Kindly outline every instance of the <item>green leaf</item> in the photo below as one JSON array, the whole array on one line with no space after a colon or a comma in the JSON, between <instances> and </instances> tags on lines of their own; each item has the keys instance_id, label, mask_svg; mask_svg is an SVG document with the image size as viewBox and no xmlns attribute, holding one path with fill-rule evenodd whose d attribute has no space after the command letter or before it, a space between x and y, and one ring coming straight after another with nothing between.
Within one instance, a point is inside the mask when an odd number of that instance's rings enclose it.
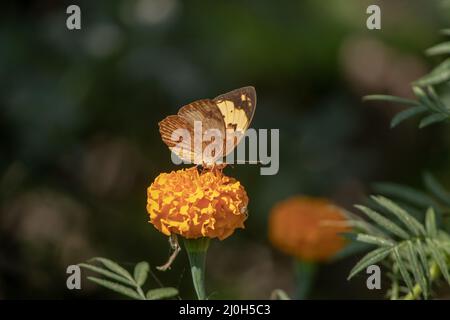
<instances>
[{"instance_id":1,"label":"green leaf","mask_svg":"<svg viewBox=\"0 0 450 320\"><path fill-rule=\"evenodd\" d=\"M286 292L280 289L274 289L271 295L271 300L291 300L291 299Z\"/></svg>"},{"instance_id":2,"label":"green leaf","mask_svg":"<svg viewBox=\"0 0 450 320\"><path fill-rule=\"evenodd\" d=\"M450 69L442 69L438 70L435 70L415 81L414 84L421 86L437 85L438 84L448 81L450 78Z\"/></svg>"},{"instance_id":3,"label":"green leaf","mask_svg":"<svg viewBox=\"0 0 450 320\"><path fill-rule=\"evenodd\" d=\"M87 279L96 283L102 286L119 293L134 299L142 300L142 297L136 292L130 288L117 283L102 279L94 277L88 277Z\"/></svg>"},{"instance_id":4,"label":"green leaf","mask_svg":"<svg viewBox=\"0 0 450 320\"><path fill-rule=\"evenodd\" d=\"M428 297L427 289L428 291L427 283L424 272L417 258L416 252L413 245L411 241L407 241L406 243L409 263L410 263L411 269L414 276L415 282L419 284L422 290L424 297Z\"/></svg>"},{"instance_id":5,"label":"green leaf","mask_svg":"<svg viewBox=\"0 0 450 320\"><path fill-rule=\"evenodd\" d=\"M152 300L160 300L165 299L172 298L178 295L179 294L177 289L172 287L164 287L166 288L161 288L149 290L146 295L147 299Z\"/></svg>"},{"instance_id":6,"label":"green leaf","mask_svg":"<svg viewBox=\"0 0 450 320\"><path fill-rule=\"evenodd\" d=\"M450 193L446 191L444 187L429 173L425 173L424 176L424 182L426 186L429 190L432 193L441 201L450 206Z\"/></svg>"},{"instance_id":7,"label":"green leaf","mask_svg":"<svg viewBox=\"0 0 450 320\"><path fill-rule=\"evenodd\" d=\"M435 113L428 116L427 116L420 121L419 126L420 129L424 128L433 124L447 120L449 117L448 115L440 113Z\"/></svg>"},{"instance_id":8,"label":"green leaf","mask_svg":"<svg viewBox=\"0 0 450 320\"><path fill-rule=\"evenodd\" d=\"M407 269L407 268L402 259L398 247L395 247L393 250L395 262L397 263L400 273L410 292L412 293L413 291L413 285L412 280Z\"/></svg>"},{"instance_id":9,"label":"green leaf","mask_svg":"<svg viewBox=\"0 0 450 320\"><path fill-rule=\"evenodd\" d=\"M434 46L426 50L426 54L429 55L433 55L450 54L450 41L446 42L444 42Z\"/></svg>"},{"instance_id":10,"label":"green leaf","mask_svg":"<svg viewBox=\"0 0 450 320\"><path fill-rule=\"evenodd\" d=\"M128 279L134 283L134 280L130 273L119 265L117 263L105 258L100 257L96 257L91 259L93 261L97 261L101 263L107 268L112 271Z\"/></svg>"},{"instance_id":11,"label":"green leaf","mask_svg":"<svg viewBox=\"0 0 450 320\"><path fill-rule=\"evenodd\" d=\"M450 234L444 231L439 231L438 234L438 238L433 240L436 242L447 254L450 258Z\"/></svg>"},{"instance_id":12,"label":"green leaf","mask_svg":"<svg viewBox=\"0 0 450 320\"><path fill-rule=\"evenodd\" d=\"M429 237L434 238L437 236L437 231L435 214L434 210L431 206L427 211L426 215L425 222L427 233Z\"/></svg>"},{"instance_id":13,"label":"green leaf","mask_svg":"<svg viewBox=\"0 0 450 320\"><path fill-rule=\"evenodd\" d=\"M84 263L80 263L79 266L100 274L110 278L128 285L132 285L134 284L128 280L130 279L127 279L117 274L102 268Z\"/></svg>"},{"instance_id":14,"label":"green leaf","mask_svg":"<svg viewBox=\"0 0 450 320\"><path fill-rule=\"evenodd\" d=\"M420 239L416 239L415 242L415 248L419 256L422 267L425 272L426 276L426 279L430 281L428 281L431 286L431 280L430 267L427 259L427 255L425 251L424 246L421 240Z\"/></svg>"},{"instance_id":15,"label":"green leaf","mask_svg":"<svg viewBox=\"0 0 450 320\"><path fill-rule=\"evenodd\" d=\"M440 109L440 111L448 116L450 115L450 111L444 103L440 98L432 86L428 86L427 89L429 95L432 100L436 106L439 111Z\"/></svg>"},{"instance_id":16,"label":"green leaf","mask_svg":"<svg viewBox=\"0 0 450 320\"><path fill-rule=\"evenodd\" d=\"M395 245L395 243L388 239L374 236L366 234L362 234L360 233L358 234L357 235L356 240L362 242L379 246L387 247L391 247Z\"/></svg>"},{"instance_id":17,"label":"green leaf","mask_svg":"<svg viewBox=\"0 0 450 320\"><path fill-rule=\"evenodd\" d=\"M418 208L405 203L400 201L396 201L396 204L406 211L407 213L416 219L419 223L423 225L422 221L423 222L425 217L425 213L423 208Z\"/></svg>"},{"instance_id":18,"label":"green leaf","mask_svg":"<svg viewBox=\"0 0 450 320\"><path fill-rule=\"evenodd\" d=\"M397 125L406 120L417 115L424 113L429 109L423 106L416 106L407 109L398 113L392 118L391 123L391 128L395 128Z\"/></svg>"},{"instance_id":19,"label":"green leaf","mask_svg":"<svg viewBox=\"0 0 450 320\"><path fill-rule=\"evenodd\" d=\"M352 229L353 230L352 234L355 232L362 232L370 234L374 234L382 236L386 235L383 232L374 226L371 225L365 221L361 219L354 219L349 221L349 225ZM353 240L353 238L350 239Z\"/></svg>"},{"instance_id":20,"label":"green leaf","mask_svg":"<svg viewBox=\"0 0 450 320\"><path fill-rule=\"evenodd\" d=\"M447 253L446 254L450 256L450 242L448 240L444 242L440 241L441 240L437 241L435 239L436 244L443 250Z\"/></svg>"},{"instance_id":21,"label":"green leaf","mask_svg":"<svg viewBox=\"0 0 450 320\"><path fill-rule=\"evenodd\" d=\"M383 247L374 250L365 255L353 268L350 272L350 273L347 279L349 280L352 278L361 271L369 266L377 263L385 258L391 253L392 249L391 247Z\"/></svg>"},{"instance_id":22,"label":"green leaf","mask_svg":"<svg viewBox=\"0 0 450 320\"><path fill-rule=\"evenodd\" d=\"M405 186L393 183L384 182L382 183L377 183L373 185L373 189L378 193L388 196L400 199L415 205L425 208L436 205L434 200L426 194L415 189Z\"/></svg>"},{"instance_id":23,"label":"green leaf","mask_svg":"<svg viewBox=\"0 0 450 320\"><path fill-rule=\"evenodd\" d=\"M388 95L368 95L363 97L363 101L383 101L397 103L410 106L420 106L420 103L414 100L402 98L400 97Z\"/></svg>"},{"instance_id":24,"label":"green leaf","mask_svg":"<svg viewBox=\"0 0 450 320\"><path fill-rule=\"evenodd\" d=\"M148 263L144 261L141 262L140 262L135 266L134 273L134 278L138 286L142 286L145 282L147 278L148 273L150 269L150 267Z\"/></svg>"},{"instance_id":25,"label":"green leaf","mask_svg":"<svg viewBox=\"0 0 450 320\"><path fill-rule=\"evenodd\" d=\"M438 73L443 71L450 70L450 58L448 58L446 59L434 68L431 72L432 73Z\"/></svg>"},{"instance_id":26,"label":"green leaf","mask_svg":"<svg viewBox=\"0 0 450 320\"><path fill-rule=\"evenodd\" d=\"M423 106L424 105L433 110L435 110L434 104L430 99L428 96L427 92L422 88L417 86L413 86L412 89L414 93L417 97Z\"/></svg>"},{"instance_id":27,"label":"green leaf","mask_svg":"<svg viewBox=\"0 0 450 320\"><path fill-rule=\"evenodd\" d=\"M389 275L389 277L391 281L391 288L388 292L388 296L390 297L390 300L397 300L399 295L399 291L398 274L398 266L394 264L392 267L392 274Z\"/></svg>"},{"instance_id":28,"label":"green leaf","mask_svg":"<svg viewBox=\"0 0 450 320\"><path fill-rule=\"evenodd\" d=\"M426 239L427 246L430 251L433 258L439 267L440 270L444 277L447 281L450 286L450 277L445 259L445 257L440 250L438 246L434 241L430 239Z\"/></svg>"},{"instance_id":29,"label":"green leaf","mask_svg":"<svg viewBox=\"0 0 450 320\"><path fill-rule=\"evenodd\" d=\"M372 196L372 199L376 201L380 205L392 213L410 230L417 236L421 235L425 235L425 230L423 226L413 217L409 214L403 209L392 201L382 196Z\"/></svg>"},{"instance_id":30,"label":"green leaf","mask_svg":"<svg viewBox=\"0 0 450 320\"><path fill-rule=\"evenodd\" d=\"M388 219L384 217L380 214L373 210L364 206L356 205L355 207L362 211L371 219L383 228L389 232L401 238L405 239L409 239L410 237L404 230L392 222Z\"/></svg>"},{"instance_id":31,"label":"green leaf","mask_svg":"<svg viewBox=\"0 0 450 320\"><path fill-rule=\"evenodd\" d=\"M441 34L446 35L448 35L446 36L450 35L450 29L443 29L439 32L441 32Z\"/></svg>"}]
</instances>

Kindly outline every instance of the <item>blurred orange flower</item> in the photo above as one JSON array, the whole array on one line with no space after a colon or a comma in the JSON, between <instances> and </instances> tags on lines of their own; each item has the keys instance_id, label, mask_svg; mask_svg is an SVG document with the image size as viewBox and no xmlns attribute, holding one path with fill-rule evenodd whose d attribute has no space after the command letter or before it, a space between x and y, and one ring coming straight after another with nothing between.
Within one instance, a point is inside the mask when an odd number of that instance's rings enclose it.
<instances>
[{"instance_id":1,"label":"blurred orange flower","mask_svg":"<svg viewBox=\"0 0 450 320\"><path fill-rule=\"evenodd\" d=\"M346 241L339 233L346 232L350 230L345 222L346 220L343 210L334 205L326 199L295 196L279 203L274 206L271 212L269 220L269 238L273 245L285 253L306 261L323 261L329 259L345 246Z\"/></svg>"},{"instance_id":2,"label":"blurred orange flower","mask_svg":"<svg viewBox=\"0 0 450 320\"><path fill-rule=\"evenodd\" d=\"M225 175L219 170L209 170L199 174L197 167L193 167L159 175L147 190L147 210L150 216L150 222L161 232L166 235L177 234L189 239L199 238L203 237L224 239L231 235L236 228L244 228L244 222L247 217L248 198L245 190L239 181Z\"/></svg>"}]
</instances>

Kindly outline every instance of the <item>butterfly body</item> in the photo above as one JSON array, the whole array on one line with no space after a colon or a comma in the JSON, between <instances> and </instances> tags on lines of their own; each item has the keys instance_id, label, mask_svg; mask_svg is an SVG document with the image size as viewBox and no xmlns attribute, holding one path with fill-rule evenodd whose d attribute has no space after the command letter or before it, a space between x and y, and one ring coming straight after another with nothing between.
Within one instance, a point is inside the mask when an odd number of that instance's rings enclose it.
<instances>
[{"instance_id":1,"label":"butterfly body","mask_svg":"<svg viewBox=\"0 0 450 320\"><path fill-rule=\"evenodd\" d=\"M176 115L168 116L158 124L162 139L173 153L186 162L192 163L206 167L218 167L222 162L223 158L233 150L243 137L250 124L254 114L256 105L256 92L254 87L249 86L234 90L211 99L198 100L182 107Z\"/></svg>"}]
</instances>

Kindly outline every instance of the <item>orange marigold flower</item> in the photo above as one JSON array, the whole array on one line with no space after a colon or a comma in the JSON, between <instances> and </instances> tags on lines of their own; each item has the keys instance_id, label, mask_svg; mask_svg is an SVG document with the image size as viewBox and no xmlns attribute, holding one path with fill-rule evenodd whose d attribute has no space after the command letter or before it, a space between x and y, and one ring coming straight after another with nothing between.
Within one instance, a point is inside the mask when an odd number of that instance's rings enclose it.
<instances>
[{"instance_id":1,"label":"orange marigold flower","mask_svg":"<svg viewBox=\"0 0 450 320\"><path fill-rule=\"evenodd\" d=\"M272 209L269 220L269 238L273 245L285 253L306 261L323 261L329 259L344 247L346 242L340 233L350 231L345 222L346 218L342 210L325 199L296 196L279 203Z\"/></svg>"},{"instance_id":2,"label":"orange marigold flower","mask_svg":"<svg viewBox=\"0 0 450 320\"><path fill-rule=\"evenodd\" d=\"M161 232L166 235L177 234L189 239L199 238L203 237L224 239L231 235L236 228L244 228L244 222L247 217L248 198L245 190L239 181L225 175L219 170L209 170L202 173L198 172L197 168L193 167L159 175L147 190L147 210L150 216L150 222Z\"/></svg>"}]
</instances>

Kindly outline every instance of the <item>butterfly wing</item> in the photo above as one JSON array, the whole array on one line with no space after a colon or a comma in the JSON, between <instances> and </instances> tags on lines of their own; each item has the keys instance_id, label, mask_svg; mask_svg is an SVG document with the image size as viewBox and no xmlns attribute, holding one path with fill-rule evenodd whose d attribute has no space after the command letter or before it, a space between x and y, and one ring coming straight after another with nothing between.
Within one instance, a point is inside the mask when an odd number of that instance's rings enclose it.
<instances>
[{"instance_id":1,"label":"butterfly wing","mask_svg":"<svg viewBox=\"0 0 450 320\"><path fill-rule=\"evenodd\" d=\"M203 152L213 141L203 141L203 136L212 130L217 130L221 137L225 137L225 129L224 120L222 114L216 105L215 101L208 99L203 99L191 103L182 107L179 111L177 115L168 116L159 123L159 128L162 139L168 146L171 151L184 161L196 164L201 164L211 162L218 158L222 157L224 145L222 141L216 145L220 147L214 148L214 153L209 161L203 158ZM195 124L197 122L201 123L201 132L195 132L196 129Z\"/></svg>"},{"instance_id":2,"label":"butterfly wing","mask_svg":"<svg viewBox=\"0 0 450 320\"><path fill-rule=\"evenodd\" d=\"M251 86L240 88L218 96L213 100L222 114L227 131L231 130L238 135L227 136L225 144L228 146L224 155L230 153L239 143L243 137L251 122L256 108L256 93L255 88Z\"/></svg>"}]
</instances>

